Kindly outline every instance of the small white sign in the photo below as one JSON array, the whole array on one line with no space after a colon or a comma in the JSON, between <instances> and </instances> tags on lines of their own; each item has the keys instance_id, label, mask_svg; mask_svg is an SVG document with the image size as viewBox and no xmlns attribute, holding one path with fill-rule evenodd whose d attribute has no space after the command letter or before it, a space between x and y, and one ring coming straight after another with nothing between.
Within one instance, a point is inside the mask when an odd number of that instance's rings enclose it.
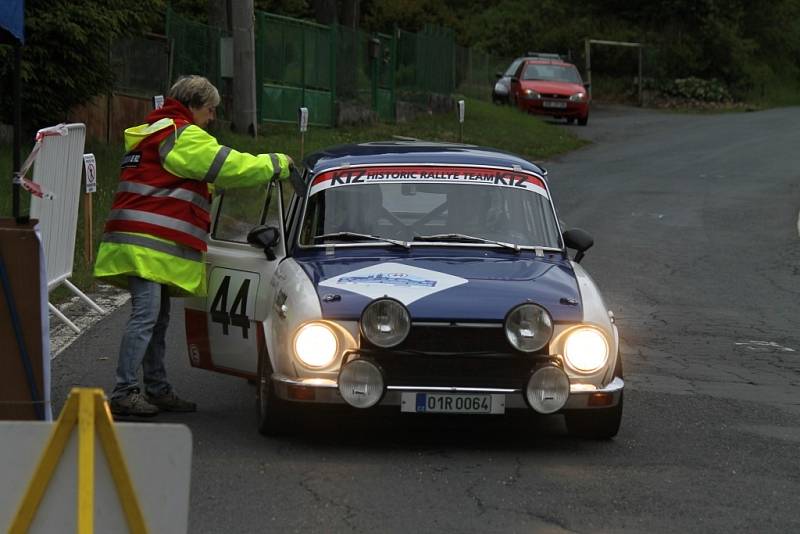
<instances>
[{"instance_id":1,"label":"small white sign","mask_svg":"<svg viewBox=\"0 0 800 534\"><path fill-rule=\"evenodd\" d=\"M299 132L306 132L308 128L308 108L304 107L300 107L298 111L299 127Z\"/></svg>"},{"instance_id":2,"label":"small white sign","mask_svg":"<svg viewBox=\"0 0 800 534\"><path fill-rule=\"evenodd\" d=\"M458 115L459 123L463 123L464 122L465 114L465 101L463 100L459 100L458 103Z\"/></svg>"},{"instance_id":3,"label":"small white sign","mask_svg":"<svg viewBox=\"0 0 800 534\"><path fill-rule=\"evenodd\" d=\"M164 96L162 95L155 95L153 98L153 103L154 109L159 109L163 107L164 103Z\"/></svg>"},{"instance_id":4,"label":"small white sign","mask_svg":"<svg viewBox=\"0 0 800 534\"><path fill-rule=\"evenodd\" d=\"M96 192L97 186L97 175L96 160L94 154L90 153L83 155L85 170L85 179L86 193L92 193Z\"/></svg>"}]
</instances>

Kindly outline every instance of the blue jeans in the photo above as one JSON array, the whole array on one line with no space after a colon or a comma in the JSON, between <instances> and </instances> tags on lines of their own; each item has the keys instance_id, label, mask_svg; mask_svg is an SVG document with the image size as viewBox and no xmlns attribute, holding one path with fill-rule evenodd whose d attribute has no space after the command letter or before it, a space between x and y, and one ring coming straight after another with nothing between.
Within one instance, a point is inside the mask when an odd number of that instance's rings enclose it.
<instances>
[{"instance_id":1,"label":"blue jeans","mask_svg":"<svg viewBox=\"0 0 800 534\"><path fill-rule=\"evenodd\" d=\"M121 344L116 373L116 384L111 396L112 399L121 399L140 389L138 375L139 367L143 368L145 391L148 395L159 396L169 393L172 388L166 380L166 370L164 365L165 351L165 336L169 321L170 304L168 286L130 275L129 282L132 309Z\"/></svg>"}]
</instances>

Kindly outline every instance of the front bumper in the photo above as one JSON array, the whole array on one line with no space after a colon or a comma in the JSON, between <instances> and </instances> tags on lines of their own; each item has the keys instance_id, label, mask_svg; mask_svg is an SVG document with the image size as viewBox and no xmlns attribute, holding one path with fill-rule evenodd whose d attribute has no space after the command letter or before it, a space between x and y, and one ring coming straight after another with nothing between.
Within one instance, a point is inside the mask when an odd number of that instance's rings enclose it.
<instances>
[{"instance_id":1,"label":"front bumper","mask_svg":"<svg viewBox=\"0 0 800 534\"><path fill-rule=\"evenodd\" d=\"M520 108L528 113L558 117L563 117L584 118L588 116L589 106L587 102L576 102L565 100L560 100L556 101L544 99L520 99ZM566 105L562 108L550 107L546 107L547 102L552 102Z\"/></svg>"},{"instance_id":2,"label":"front bumper","mask_svg":"<svg viewBox=\"0 0 800 534\"><path fill-rule=\"evenodd\" d=\"M299 379L273 375L274 390L277 396L286 401L302 403L341 404L346 405L340 394L336 380L320 379ZM464 387L388 386L382 399L377 406L400 406L402 393L407 392L451 393L482 393L498 395L505 395L505 409L530 409L524 397L524 391L519 389ZM624 389L624 380L616 376L609 384L602 388L595 388L581 384L571 384L569 398L561 411L603 409L618 405ZM600 398L604 399L602 403L595 402Z\"/></svg>"}]
</instances>

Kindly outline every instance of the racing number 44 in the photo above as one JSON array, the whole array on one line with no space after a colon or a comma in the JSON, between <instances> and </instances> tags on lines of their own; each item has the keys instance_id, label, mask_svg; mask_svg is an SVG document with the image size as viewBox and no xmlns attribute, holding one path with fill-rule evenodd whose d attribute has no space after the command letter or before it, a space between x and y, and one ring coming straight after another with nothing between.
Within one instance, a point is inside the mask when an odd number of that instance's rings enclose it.
<instances>
[{"instance_id":1,"label":"racing number 44","mask_svg":"<svg viewBox=\"0 0 800 534\"><path fill-rule=\"evenodd\" d=\"M248 294L250 289L250 284L251 280L247 278L243 279L241 284L229 309L227 304L228 294L231 281L231 277L226 275L221 282L213 299L209 311L213 322L222 324L223 335L229 335L229 326L238 327L242 329L242 337L247 340L250 323L247 313Z\"/></svg>"}]
</instances>

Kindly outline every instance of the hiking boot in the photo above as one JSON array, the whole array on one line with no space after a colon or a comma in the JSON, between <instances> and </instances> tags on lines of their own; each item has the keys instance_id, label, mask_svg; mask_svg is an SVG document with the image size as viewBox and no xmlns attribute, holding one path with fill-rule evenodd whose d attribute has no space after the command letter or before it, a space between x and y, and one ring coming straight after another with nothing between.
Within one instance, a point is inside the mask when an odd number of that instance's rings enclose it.
<instances>
[{"instance_id":1,"label":"hiking boot","mask_svg":"<svg viewBox=\"0 0 800 534\"><path fill-rule=\"evenodd\" d=\"M160 396L154 396L148 395L147 400L152 404L162 411L181 412L194 412L198 409L196 403L187 401L179 398L172 390L168 393Z\"/></svg>"},{"instance_id":2,"label":"hiking boot","mask_svg":"<svg viewBox=\"0 0 800 534\"><path fill-rule=\"evenodd\" d=\"M111 399L110 404L110 408L113 415L120 416L132 416L151 417L156 415L160 412L158 407L150 403L138 392L133 392L126 397L117 399Z\"/></svg>"}]
</instances>

